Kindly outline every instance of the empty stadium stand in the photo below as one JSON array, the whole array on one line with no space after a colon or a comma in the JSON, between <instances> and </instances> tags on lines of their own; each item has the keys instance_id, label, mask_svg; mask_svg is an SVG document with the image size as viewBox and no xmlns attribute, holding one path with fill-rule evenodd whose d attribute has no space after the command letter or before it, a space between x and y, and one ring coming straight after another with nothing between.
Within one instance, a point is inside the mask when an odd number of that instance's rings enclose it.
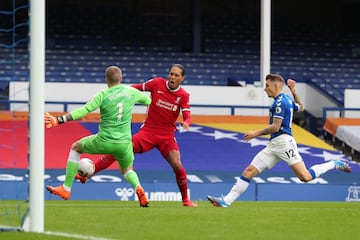
<instances>
[{"instance_id":1,"label":"empty stadium stand","mask_svg":"<svg viewBox=\"0 0 360 240\"><path fill-rule=\"evenodd\" d=\"M121 4L115 9L108 8L108 4L101 7L68 2L60 6L48 3L47 14L46 80L47 81L57 81L102 82L104 67L113 64L120 65L124 71L124 81L128 83L145 81L155 75L166 76L170 63L182 62L188 70L184 84L201 85L227 85L232 80L252 83L259 80L260 70L260 30L258 14L239 16L226 15L222 16L204 16L202 23L202 52L198 54L192 53L192 17L187 15L157 15L135 14ZM360 69L359 58L353 50L359 48L359 34L350 32L335 35L331 26L324 27L299 25L274 25L273 31L271 71L281 73L286 77L291 77L311 84L330 96L341 107L344 101L343 88L360 88ZM28 52L26 46L20 46L16 51L18 68L14 69L5 62L14 53L6 48L0 48L1 62L0 67L1 80L6 81L14 78L20 81L28 81Z\"/></svg>"},{"instance_id":2,"label":"empty stadium stand","mask_svg":"<svg viewBox=\"0 0 360 240\"><path fill-rule=\"evenodd\" d=\"M106 1L102 4L83 4L70 1L60 2L54 1L47 6L46 81L59 81L102 82L104 67L113 64L120 65L124 71L124 81L128 83L145 81L155 75L166 76L169 65L176 62L184 63L188 71L184 84L201 85L226 85L232 80L252 83L259 80L260 70L260 34L259 13L250 14L243 10L238 16L227 14L216 16L204 14L201 27L202 52L197 54L192 53L192 19L190 14L136 14L123 4L112 1ZM336 31L339 26L295 24L279 22L275 17L272 38L272 54L271 69L288 77L311 84L332 98L340 107L344 103L344 88L360 88L360 61L355 49L360 49L359 34L355 31ZM28 50L26 44L19 45L15 50L0 47L0 69L2 89L6 87L6 81L13 79L21 81L28 81ZM6 59L10 59L16 54L16 67ZM2 22L11 21L0 14ZM1 37L7 36L7 31L0 31ZM27 34L24 28L18 34ZM28 17L23 14L19 18Z\"/></svg>"}]
</instances>

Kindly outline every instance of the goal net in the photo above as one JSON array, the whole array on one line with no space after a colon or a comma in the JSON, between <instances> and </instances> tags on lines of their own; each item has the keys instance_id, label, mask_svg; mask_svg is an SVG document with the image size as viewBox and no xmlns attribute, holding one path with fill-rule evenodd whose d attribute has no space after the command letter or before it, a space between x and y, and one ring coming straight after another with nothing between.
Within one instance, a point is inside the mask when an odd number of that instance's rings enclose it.
<instances>
[{"instance_id":1,"label":"goal net","mask_svg":"<svg viewBox=\"0 0 360 240\"><path fill-rule=\"evenodd\" d=\"M19 231L23 230L28 210L28 151L28 129L27 102L24 102L20 105L12 107L10 100L19 92L11 90L10 83L16 81L29 81L29 58L28 45L29 19L28 14L29 8L29 4L27 0L6 0L0 2L0 136L0 231ZM28 91L28 89L23 89L20 91Z\"/></svg>"}]
</instances>

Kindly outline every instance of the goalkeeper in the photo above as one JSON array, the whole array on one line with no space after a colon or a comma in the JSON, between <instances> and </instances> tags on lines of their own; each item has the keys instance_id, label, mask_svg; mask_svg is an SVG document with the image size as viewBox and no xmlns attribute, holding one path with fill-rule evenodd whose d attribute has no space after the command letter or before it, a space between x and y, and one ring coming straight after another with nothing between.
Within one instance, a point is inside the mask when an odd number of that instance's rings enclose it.
<instances>
[{"instance_id":1,"label":"goalkeeper","mask_svg":"<svg viewBox=\"0 0 360 240\"><path fill-rule=\"evenodd\" d=\"M131 131L131 119L133 107L136 103L146 104L147 105L151 103L151 98L147 95L134 88L121 85L122 77L122 73L120 68L116 66L109 66L105 72L105 78L108 88L99 92L85 105L62 116L55 117L46 112L44 118L46 127L50 128L66 122L78 119L97 109L100 109L100 120L98 133L83 138L72 144L66 167L66 175L64 184L56 187L50 186L46 187L48 191L66 200L70 198L71 190L79 165L80 158L80 154L84 153L95 154L112 154L119 164L122 173L125 178L134 188L139 199L140 207L148 207L148 200L138 178L137 174L133 169L134 154L133 151Z\"/></svg>"}]
</instances>

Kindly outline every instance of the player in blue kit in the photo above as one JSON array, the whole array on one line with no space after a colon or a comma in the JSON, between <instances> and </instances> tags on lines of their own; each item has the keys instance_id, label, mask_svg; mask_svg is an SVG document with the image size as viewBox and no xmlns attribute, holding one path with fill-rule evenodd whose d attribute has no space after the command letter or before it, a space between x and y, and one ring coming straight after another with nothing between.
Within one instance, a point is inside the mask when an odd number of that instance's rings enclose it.
<instances>
[{"instance_id":1,"label":"player in blue kit","mask_svg":"<svg viewBox=\"0 0 360 240\"><path fill-rule=\"evenodd\" d=\"M307 169L303 160L297 149L297 144L292 134L292 127L293 113L305 110L295 88L295 81L290 79L286 82L293 96L293 99L285 93L283 89L285 81L281 75L277 74L270 74L266 76L266 85L264 90L270 98L274 99L273 103L270 108L270 119L269 126L264 129L256 131L252 131L245 133L244 138L245 142L262 135L266 135L270 134L270 139L268 145L255 156L249 166L245 168L239 180L236 182L227 195L219 197L207 196L207 198L215 207L229 207L247 188L252 178L256 176L265 170L271 168L277 164L280 160L284 160L290 167L299 179L304 182L308 182L324 174L330 170L334 169L346 172L351 172L351 168L347 163L337 160L332 160L325 163L312 166L310 169Z\"/></svg>"}]
</instances>

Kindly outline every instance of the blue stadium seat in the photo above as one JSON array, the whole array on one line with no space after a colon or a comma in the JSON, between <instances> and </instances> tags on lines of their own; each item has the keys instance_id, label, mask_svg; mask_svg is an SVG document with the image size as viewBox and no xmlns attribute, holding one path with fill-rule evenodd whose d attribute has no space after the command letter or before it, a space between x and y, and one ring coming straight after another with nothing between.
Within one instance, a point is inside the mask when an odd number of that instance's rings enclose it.
<instances>
[{"instance_id":1,"label":"blue stadium seat","mask_svg":"<svg viewBox=\"0 0 360 240\"><path fill-rule=\"evenodd\" d=\"M70 14L65 18L55 11L51 13L50 26L47 33L46 64L46 81L55 81L104 82L104 68L110 65L118 65L122 68L124 76L124 82L129 83L144 81L154 76L166 76L171 63L182 63L188 71L184 84L201 85L227 85L227 81L231 76L250 82L259 80L260 74L260 43L259 28L247 19L240 23L229 16L225 16L213 18L209 17L203 19L202 46L202 53L196 54L192 53L188 50L192 43L191 22L183 17L179 16L133 16L130 22L126 16L116 16L118 22L127 22L119 28L111 17L103 18L101 13L95 11L94 16L84 15L83 21L90 24L75 25L71 23L82 12L77 8L68 10L78 14ZM358 87L360 82L360 66L359 59L351 55L351 48L357 47L358 35L343 35L342 39L330 38L328 33L310 26L298 28L296 34L291 29L282 29L281 34L275 34L272 43L271 69L294 79L310 83L333 95L341 104L344 99L342 93L345 88ZM27 72L28 64L28 48L18 48L16 54L24 57L17 61L20 67L16 69L15 74L21 80L28 81L28 76L21 71ZM8 77L13 73L3 68L3 61L11 56L12 52L7 49L0 49L0 73L2 78ZM173 34L174 27L183 35Z\"/></svg>"}]
</instances>

